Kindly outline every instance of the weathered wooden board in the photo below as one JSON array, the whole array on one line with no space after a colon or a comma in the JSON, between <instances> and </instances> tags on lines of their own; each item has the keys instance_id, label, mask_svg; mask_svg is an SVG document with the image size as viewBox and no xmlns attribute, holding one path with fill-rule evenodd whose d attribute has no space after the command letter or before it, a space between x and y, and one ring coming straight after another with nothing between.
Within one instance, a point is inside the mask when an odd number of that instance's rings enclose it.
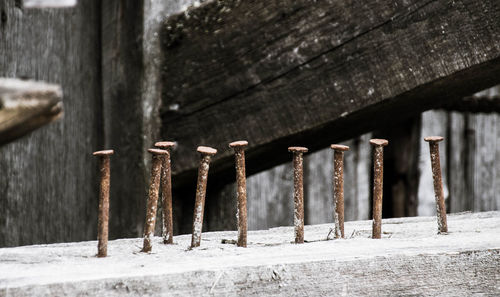
<instances>
[{"instance_id":1,"label":"weathered wooden board","mask_svg":"<svg viewBox=\"0 0 500 297\"><path fill-rule=\"evenodd\" d=\"M178 186L195 174L198 158L195 148L200 144L214 146L220 150L211 167L213 173L223 173L232 168L231 151L225 147L229 141L245 138L249 141L247 173L253 173L289 159L285 148L292 144L306 145L313 151L324 147L331 142L349 138L382 125L435 106L448 98L459 98L500 82L500 9L498 1L388 1L384 0L358 1L227 1L209 2L170 18L166 23L163 76L163 137L178 141L179 146L175 154L174 175Z\"/></svg>"},{"instance_id":2,"label":"weathered wooden board","mask_svg":"<svg viewBox=\"0 0 500 297\"><path fill-rule=\"evenodd\" d=\"M54 242L87 240L96 236L96 224L98 183L96 179L97 163L90 152L102 146L101 115L99 7L99 1L81 1L75 8L59 9L23 9L20 1L8 0L0 2L0 77L23 77L61 85L64 96L65 116L60 120L45 126L25 137L0 148L0 246L10 246Z\"/></svg>"},{"instance_id":3,"label":"weathered wooden board","mask_svg":"<svg viewBox=\"0 0 500 297\"><path fill-rule=\"evenodd\" d=\"M500 212L484 213L449 215L449 235L437 235L436 217L407 218L383 220L383 237L379 240L370 239L371 221L349 222L345 224L347 240L325 240L332 225L312 225L305 228L306 243L301 245L293 244L293 228L285 227L249 232L249 248L239 248L231 244L221 244L221 239L236 239L236 232L220 232L204 233L201 247L189 251L190 235L175 236L176 245L163 245L161 237L155 237L152 254L139 253L142 238L109 241L109 258L95 258L96 241L0 249L0 296L65 296L69 295L106 296L203 296L207 295L226 296L330 296L334 295L355 296L466 296L476 295L496 296L500 294L499 280L500 270Z\"/></svg>"},{"instance_id":4,"label":"weathered wooden board","mask_svg":"<svg viewBox=\"0 0 500 297\"><path fill-rule=\"evenodd\" d=\"M63 112L62 95L61 86L33 81L27 81L15 79L0 78L0 145L10 142L36 129L61 117Z\"/></svg>"}]
</instances>

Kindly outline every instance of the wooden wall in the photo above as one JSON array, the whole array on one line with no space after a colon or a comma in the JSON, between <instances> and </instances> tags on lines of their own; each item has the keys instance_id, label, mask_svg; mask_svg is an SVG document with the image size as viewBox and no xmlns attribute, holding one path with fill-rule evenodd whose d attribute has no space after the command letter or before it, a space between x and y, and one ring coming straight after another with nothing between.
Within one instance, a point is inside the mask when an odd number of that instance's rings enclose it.
<instances>
[{"instance_id":1,"label":"wooden wall","mask_svg":"<svg viewBox=\"0 0 500 297\"><path fill-rule=\"evenodd\" d=\"M100 6L97 0L80 1L78 7L59 9L23 9L20 1L6 0L0 2L0 77L26 77L62 85L64 96L64 118L44 127L21 139L0 148L0 246L9 246L51 242L87 240L95 237L97 196L96 163L90 152L102 146L102 121L100 61Z\"/></svg>"}]
</instances>

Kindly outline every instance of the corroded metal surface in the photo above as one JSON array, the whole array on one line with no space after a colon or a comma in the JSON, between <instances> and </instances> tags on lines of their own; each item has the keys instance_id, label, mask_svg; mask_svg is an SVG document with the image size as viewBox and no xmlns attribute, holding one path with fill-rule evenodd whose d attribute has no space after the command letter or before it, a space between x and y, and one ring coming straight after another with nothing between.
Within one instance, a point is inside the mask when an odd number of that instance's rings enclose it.
<instances>
[{"instance_id":1,"label":"corroded metal surface","mask_svg":"<svg viewBox=\"0 0 500 297\"><path fill-rule=\"evenodd\" d=\"M247 141L238 141L232 142L229 146L233 148L235 152L236 181L237 183L237 213L238 235L237 246L243 247L247 247L247 206L246 183L245 160L245 152L244 150L248 143Z\"/></svg>"},{"instance_id":2,"label":"corroded metal surface","mask_svg":"<svg viewBox=\"0 0 500 297\"><path fill-rule=\"evenodd\" d=\"M436 208L438 227L438 233L447 233L448 231L447 225L446 208L444 199L444 195L442 181L440 161L439 148L439 142L443 140L443 137L437 136L431 136L423 139L428 142L429 142L430 154L432 170L433 182L436 204Z\"/></svg>"},{"instance_id":3,"label":"corroded metal surface","mask_svg":"<svg viewBox=\"0 0 500 297\"><path fill-rule=\"evenodd\" d=\"M102 151L97 151L92 154L100 157L100 190L99 195L98 218L98 250L97 257L106 257L107 255L108 236L109 214L109 199L110 177L110 156L115 152L112 150L106 150Z\"/></svg>"},{"instance_id":4,"label":"corroded metal surface","mask_svg":"<svg viewBox=\"0 0 500 297\"><path fill-rule=\"evenodd\" d=\"M162 235L164 244L173 244L173 225L172 202L172 195L171 172L171 148L175 146L175 143L173 142L164 141L155 143L155 146L160 148L168 152L163 157L162 167L161 174L161 183L162 205L163 220L162 229Z\"/></svg>"},{"instance_id":5,"label":"corroded metal surface","mask_svg":"<svg viewBox=\"0 0 500 297\"><path fill-rule=\"evenodd\" d=\"M309 150L304 147L289 147L288 150L293 153L294 183L294 220L295 242L299 244L304 243L304 203L303 176L303 154Z\"/></svg>"},{"instance_id":6,"label":"corroded metal surface","mask_svg":"<svg viewBox=\"0 0 500 297\"><path fill-rule=\"evenodd\" d=\"M205 200L207 180L208 178L209 164L212 156L216 154L217 150L209 147L199 146L197 150L200 153L201 157L198 170L198 176L195 202L194 211L192 233L191 248L198 247L200 246L201 240Z\"/></svg>"},{"instance_id":7,"label":"corroded metal surface","mask_svg":"<svg viewBox=\"0 0 500 297\"><path fill-rule=\"evenodd\" d=\"M349 146L332 144L331 147L334 151L334 169L333 180L334 190L333 195L334 211L335 233L335 238L345 238L344 229L344 184L343 167L344 151L349 150Z\"/></svg>"},{"instance_id":8,"label":"corroded metal surface","mask_svg":"<svg viewBox=\"0 0 500 297\"><path fill-rule=\"evenodd\" d=\"M372 234L372 238L377 239L381 239L382 211L383 185L383 147L387 145L388 141L384 139L373 139L369 141L374 147L374 154L373 159L374 165L373 174L374 178L373 183L373 213Z\"/></svg>"},{"instance_id":9,"label":"corroded metal surface","mask_svg":"<svg viewBox=\"0 0 500 297\"><path fill-rule=\"evenodd\" d=\"M148 199L147 203L146 216L146 220L144 226L144 231L143 235L144 239L143 245L142 252L150 252L152 248L152 240L154 233L158 200L160 183L161 172L162 164L164 157L168 152L164 150L156 149L151 149L147 150L152 154L152 162L151 175Z\"/></svg>"}]
</instances>

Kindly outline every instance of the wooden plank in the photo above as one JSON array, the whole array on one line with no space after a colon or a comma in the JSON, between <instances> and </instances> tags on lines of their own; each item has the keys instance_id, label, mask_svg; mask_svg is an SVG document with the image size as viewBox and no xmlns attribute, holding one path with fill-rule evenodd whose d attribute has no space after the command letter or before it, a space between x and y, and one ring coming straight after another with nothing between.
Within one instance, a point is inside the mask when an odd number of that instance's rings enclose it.
<instances>
[{"instance_id":1,"label":"wooden plank","mask_svg":"<svg viewBox=\"0 0 500 297\"><path fill-rule=\"evenodd\" d=\"M359 296L466 296L477 295L498 296L500 292L498 285L500 258L500 212L450 215L448 220L450 231L449 235L437 235L435 216L383 220L384 235L381 240L370 239L371 220L345 223L347 240L325 240L331 224L306 226L305 230L306 244L298 245L293 243L293 227L286 227L250 232L248 248L239 248L232 244L221 244L222 239L235 239L237 231L204 233L202 247L189 250L190 234L174 237L175 245L163 245L160 237L154 237L153 253L140 253L141 238L110 241L108 246L109 258L95 258L96 241L0 249L0 295L27 296L65 296L69 295L112 296L136 295L191 296L213 295L278 296L329 296L334 295Z\"/></svg>"},{"instance_id":2,"label":"wooden plank","mask_svg":"<svg viewBox=\"0 0 500 297\"><path fill-rule=\"evenodd\" d=\"M98 201L97 162L90 152L102 146L101 115L100 60L99 1L83 1L73 8L64 9L24 10L18 6L20 1L0 1L0 10L3 15L0 26L0 77L24 77L60 85L64 94L65 116L60 120L39 129L34 133L0 148L0 246L10 246L54 242L87 240L96 237L96 222Z\"/></svg>"},{"instance_id":3,"label":"wooden plank","mask_svg":"<svg viewBox=\"0 0 500 297\"><path fill-rule=\"evenodd\" d=\"M61 117L63 112L62 107L62 92L60 86L41 82L18 80L20 79L12 79L0 78L0 145L7 143L20 137L36 129Z\"/></svg>"},{"instance_id":4,"label":"wooden plank","mask_svg":"<svg viewBox=\"0 0 500 297\"><path fill-rule=\"evenodd\" d=\"M220 149L211 166L211 171L225 173L232 167L231 151L226 148L228 142L243 138L249 141L247 170L250 174L287 160L286 146L302 144L315 151L331 142L349 138L401 117L405 117L433 107L448 98L459 98L500 82L500 10L497 1L393 1L388 0L311 2L307 1L277 1L212 1L170 18L166 23L163 76L163 137L178 141L179 147L175 154L174 174L179 185L195 175L197 163L196 146L202 144Z\"/></svg>"}]
</instances>

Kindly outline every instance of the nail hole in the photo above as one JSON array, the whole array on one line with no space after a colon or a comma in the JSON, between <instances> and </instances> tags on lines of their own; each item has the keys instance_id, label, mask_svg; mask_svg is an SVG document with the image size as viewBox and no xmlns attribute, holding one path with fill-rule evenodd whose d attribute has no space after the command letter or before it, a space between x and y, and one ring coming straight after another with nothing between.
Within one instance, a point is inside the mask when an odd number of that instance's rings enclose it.
<instances>
[{"instance_id":1,"label":"nail hole","mask_svg":"<svg viewBox=\"0 0 500 297\"><path fill-rule=\"evenodd\" d=\"M4 9L3 11L2 9L1 14L1 21L2 25L6 25L5 24L7 21L7 15Z\"/></svg>"}]
</instances>

